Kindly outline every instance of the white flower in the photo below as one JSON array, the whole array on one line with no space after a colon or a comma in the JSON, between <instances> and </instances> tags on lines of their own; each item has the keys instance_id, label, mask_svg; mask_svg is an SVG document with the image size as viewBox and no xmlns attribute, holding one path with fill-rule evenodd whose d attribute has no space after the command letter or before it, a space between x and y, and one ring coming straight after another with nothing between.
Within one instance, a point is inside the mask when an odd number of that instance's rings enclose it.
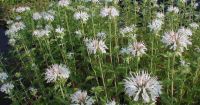
<instances>
[{"instance_id":1,"label":"white flower","mask_svg":"<svg viewBox=\"0 0 200 105\"><path fill-rule=\"evenodd\" d=\"M170 12L178 13L179 12L179 8L177 7L175 7L171 5L172 6L168 7L167 11Z\"/></svg>"},{"instance_id":2,"label":"white flower","mask_svg":"<svg viewBox=\"0 0 200 105\"><path fill-rule=\"evenodd\" d=\"M104 41L103 40L99 40L93 39L94 40L90 39L85 39L85 42L89 53L92 54L96 54L97 51L100 51L102 53L106 53L106 49L108 49L107 46L106 46Z\"/></svg>"},{"instance_id":3,"label":"white flower","mask_svg":"<svg viewBox=\"0 0 200 105\"><path fill-rule=\"evenodd\" d=\"M76 30L78 31L75 31L76 36L79 38L81 38L83 34L82 34L81 30Z\"/></svg>"},{"instance_id":4,"label":"white flower","mask_svg":"<svg viewBox=\"0 0 200 105\"><path fill-rule=\"evenodd\" d=\"M134 56L143 56L141 55L146 54L147 49L143 42L133 42L131 45L130 43L127 49L130 53L131 54Z\"/></svg>"},{"instance_id":5,"label":"white flower","mask_svg":"<svg viewBox=\"0 0 200 105\"><path fill-rule=\"evenodd\" d=\"M22 22L16 22L11 25L11 29L15 32L17 32L25 28L26 27L24 23Z\"/></svg>"},{"instance_id":6,"label":"white flower","mask_svg":"<svg viewBox=\"0 0 200 105\"><path fill-rule=\"evenodd\" d=\"M50 31L45 29L38 29L33 31L33 35L37 37L49 36Z\"/></svg>"},{"instance_id":7,"label":"white flower","mask_svg":"<svg viewBox=\"0 0 200 105\"><path fill-rule=\"evenodd\" d=\"M124 38L125 34L129 34L133 33L136 29L136 25L132 24L134 25L128 26L123 27L125 28L120 28L120 32L123 36Z\"/></svg>"},{"instance_id":8,"label":"white flower","mask_svg":"<svg viewBox=\"0 0 200 105\"><path fill-rule=\"evenodd\" d=\"M98 3L100 1L98 0L91 0L92 3Z\"/></svg>"},{"instance_id":9,"label":"white flower","mask_svg":"<svg viewBox=\"0 0 200 105\"><path fill-rule=\"evenodd\" d=\"M156 18L161 19L165 18L164 17L164 14L161 12L157 12L156 14Z\"/></svg>"},{"instance_id":10,"label":"white flower","mask_svg":"<svg viewBox=\"0 0 200 105\"><path fill-rule=\"evenodd\" d=\"M123 48L120 50L120 54L130 54L130 50L129 52L128 48Z\"/></svg>"},{"instance_id":11,"label":"white flower","mask_svg":"<svg viewBox=\"0 0 200 105\"><path fill-rule=\"evenodd\" d=\"M108 15L109 18L113 18L114 17L119 16L119 12L115 7L111 6L112 7L105 7L101 9L100 15L103 17L107 17Z\"/></svg>"},{"instance_id":12,"label":"white flower","mask_svg":"<svg viewBox=\"0 0 200 105\"><path fill-rule=\"evenodd\" d=\"M20 13L27 11L31 10L29 9L31 8L26 6L24 7L19 7L15 9L14 8L15 12Z\"/></svg>"},{"instance_id":13,"label":"white flower","mask_svg":"<svg viewBox=\"0 0 200 105\"><path fill-rule=\"evenodd\" d=\"M58 2L58 6L65 7L66 7L70 4L70 0L61 0Z\"/></svg>"},{"instance_id":14,"label":"white flower","mask_svg":"<svg viewBox=\"0 0 200 105\"><path fill-rule=\"evenodd\" d=\"M16 16L15 19L16 20L18 21L22 19L22 17L20 16Z\"/></svg>"},{"instance_id":15,"label":"white flower","mask_svg":"<svg viewBox=\"0 0 200 105\"><path fill-rule=\"evenodd\" d=\"M6 23L9 25L13 23L13 20L8 20Z\"/></svg>"},{"instance_id":16,"label":"white flower","mask_svg":"<svg viewBox=\"0 0 200 105\"><path fill-rule=\"evenodd\" d=\"M185 47L187 50L187 45L191 45L192 44L190 40L188 35L185 35L177 33L173 31L168 32L164 33L164 36L163 36L161 41L165 44L167 45L165 46L170 46L170 49L173 49L174 51L183 52Z\"/></svg>"},{"instance_id":17,"label":"white flower","mask_svg":"<svg viewBox=\"0 0 200 105\"><path fill-rule=\"evenodd\" d=\"M16 42L17 41L13 38L10 38L8 43L10 43L8 44L14 46Z\"/></svg>"},{"instance_id":18,"label":"white flower","mask_svg":"<svg viewBox=\"0 0 200 105\"><path fill-rule=\"evenodd\" d=\"M199 5L199 3L195 3L194 6L195 10Z\"/></svg>"},{"instance_id":19,"label":"white flower","mask_svg":"<svg viewBox=\"0 0 200 105\"><path fill-rule=\"evenodd\" d=\"M53 21L54 19L54 15L52 13L46 12L42 12L41 14L44 20L49 21Z\"/></svg>"},{"instance_id":20,"label":"white flower","mask_svg":"<svg viewBox=\"0 0 200 105\"><path fill-rule=\"evenodd\" d=\"M15 34L19 31L24 29L26 27L24 23L22 22L16 22L12 24L11 25L9 28L10 29L6 31L6 35L11 35Z\"/></svg>"},{"instance_id":21,"label":"white flower","mask_svg":"<svg viewBox=\"0 0 200 105\"><path fill-rule=\"evenodd\" d=\"M39 12L35 12L35 14L34 12L32 17L34 20L38 20L42 18L42 16Z\"/></svg>"},{"instance_id":22,"label":"white flower","mask_svg":"<svg viewBox=\"0 0 200 105\"><path fill-rule=\"evenodd\" d=\"M151 23L147 26L149 27L151 31L156 32L156 33L161 30L161 27L163 23L163 21L159 19L155 19L151 22L153 23Z\"/></svg>"},{"instance_id":23,"label":"white flower","mask_svg":"<svg viewBox=\"0 0 200 105\"><path fill-rule=\"evenodd\" d=\"M116 105L116 102L113 100L108 102L107 101L106 105Z\"/></svg>"},{"instance_id":24,"label":"white flower","mask_svg":"<svg viewBox=\"0 0 200 105\"><path fill-rule=\"evenodd\" d=\"M86 91L78 90L78 91L74 93L71 97L71 100L72 104L70 105L91 105L95 102L93 98L89 96L88 96Z\"/></svg>"},{"instance_id":25,"label":"white flower","mask_svg":"<svg viewBox=\"0 0 200 105\"><path fill-rule=\"evenodd\" d=\"M0 81L3 82L5 81L8 77L7 73L3 72L1 72L0 75Z\"/></svg>"},{"instance_id":26,"label":"white flower","mask_svg":"<svg viewBox=\"0 0 200 105\"><path fill-rule=\"evenodd\" d=\"M200 28L198 27L200 26L196 23L194 22L188 25L190 26L190 27L194 29Z\"/></svg>"},{"instance_id":27,"label":"white flower","mask_svg":"<svg viewBox=\"0 0 200 105\"><path fill-rule=\"evenodd\" d=\"M84 2L88 2L97 3L100 1L98 0L83 0Z\"/></svg>"},{"instance_id":28,"label":"white flower","mask_svg":"<svg viewBox=\"0 0 200 105\"><path fill-rule=\"evenodd\" d=\"M45 78L46 81L47 79L47 83L54 82L56 82L58 80L65 79L69 78L70 73L69 68L68 68L65 66L61 64L60 65L56 64L53 65L46 69Z\"/></svg>"},{"instance_id":29,"label":"white flower","mask_svg":"<svg viewBox=\"0 0 200 105\"><path fill-rule=\"evenodd\" d=\"M82 20L80 21L86 22L89 18L89 14L88 16L87 12L81 11L79 11L74 14L74 18L77 20Z\"/></svg>"},{"instance_id":30,"label":"white flower","mask_svg":"<svg viewBox=\"0 0 200 105\"><path fill-rule=\"evenodd\" d=\"M180 62L181 66L182 66L186 67L190 65L191 64L185 61L186 60L181 59Z\"/></svg>"},{"instance_id":31,"label":"white flower","mask_svg":"<svg viewBox=\"0 0 200 105\"><path fill-rule=\"evenodd\" d=\"M152 77L147 73L143 71L135 74L134 73L134 77L132 74L126 79L125 80L124 84L125 88L125 92L129 97L133 97L134 101L138 101L139 99L145 101L143 102L148 103L152 101L154 101L155 103L157 96L158 98L161 93L161 89L162 87L159 82L156 77Z\"/></svg>"},{"instance_id":32,"label":"white flower","mask_svg":"<svg viewBox=\"0 0 200 105\"><path fill-rule=\"evenodd\" d=\"M36 95L36 94L38 90L37 89L33 87L29 87L29 90L32 95Z\"/></svg>"},{"instance_id":33,"label":"white flower","mask_svg":"<svg viewBox=\"0 0 200 105\"><path fill-rule=\"evenodd\" d=\"M0 91L5 93L8 94L9 94L14 87L15 86L11 83L6 83L2 85L0 89Z\"/></svg>"},{"instance_id":34,"label":"white flower","mask_svg":"<svg viewBox=\"0 0 200 105\"><path fill-rule=\"evenodd\" d=\"M59 25L55 30L55 32L60 33L58 34L63 34L65 30L64 29L63 27L62 29Z\"/></svg>"},{"instance_id":35,"label":"white flower","mask_svg":"<svg viewBox=\"0 0 200 105\"><path fill-rule=\"evenodd\" d=\"M192 32L189 28L181 27L182 28L178 29L178 34L182 35L191 36L192 36Z\"/></svg>"},{"instance_id":36,"label":"white flower","mask_svg":"<svg viewBox=\"0 0 200 105\"><path fill-rule=\"evenodd\" d=\"M106 37L106 33L104 32L101 32L97 33L97 38L100 39L105 39Z\"/></svg>"}]
</instances>

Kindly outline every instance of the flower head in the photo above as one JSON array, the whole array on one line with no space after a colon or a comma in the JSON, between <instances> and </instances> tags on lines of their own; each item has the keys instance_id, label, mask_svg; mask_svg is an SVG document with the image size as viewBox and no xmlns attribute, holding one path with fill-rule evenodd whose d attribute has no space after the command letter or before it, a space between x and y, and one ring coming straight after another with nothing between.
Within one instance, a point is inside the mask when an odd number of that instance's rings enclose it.
<instances>
[{"instance_id":1,"label":"flower head","mask_svg":"<svg viewBox=\"0 0 200 105\"><path fill-rule=\"evenodd\" d=\"M143 56L141 55L146 54L146 51L147 49L143 42L133 42L131 45L130 43L127 49L130 53L131 54L134 56Z\"/></svg>"},{"instance_id":2,"label":"flower head","mask_svg":"<svg viewBox=\"0 0 200 105\"><path fill-rule=\"evenodd\" d=\"M74 93L71 97L71 99L72 105L92 105L94 103L94 99L92 97L88 96L86 91L78 90L78 91Z\"/></svg>"},{"instance_id":3,"label":"flower head","mask_svg":"<svg viewBox=\"0 0 200 105\"><path fill-rule=\"evenodd\" d=\"M156 14L156 18L161 19L163 19L165 15L161 12L157 12Z\"/></svg>"},{"instance_id":4,"label":"flower head","mask_svg":"<svg viewBox=\"0 0 200 105\"><path fill-rule=\"evenodd\" d=\"M58 2L58 6L62 7L66 7L70 4L70 0L61 0Z\"/></svg>"},{"instance_id":5,"label":"flower head","mask_svg":"<svg viewBox=\"0 0 200 105\"><path fill-rule=\"evenodd\" d=\"M107 101L106 105L116 105L116 102L113 100L108 102Z\"/></svg>"},{"instance_id":6,"label":"flower head","mask_svg":"<svg viewBox=\"0 0 200 105\"><path fill-rule=\"evenodd\" d=\"M190 26L190 27L194 29L200 28L198 27L200 26L196 23L194 22L188 25Z\"/></svg>"},{"instance_id":7,"label":"flower head","mask_svg":"<svg viewBox=\"0 0 200 105\"><path fill-rule=\"evenodd\" d=\"M156 99L161 93L161 87L162 87L159 82L158 82L156 77L152 77L147 73L143 71L138 73L137 73L134 75L130 74L132 75L126 79L125 80L124 84L125 88L125 92L129 97L133 97L134 101L138 101L139 99L143 99L144 101L144 102L148 103L152 101L156 101Z\"/></svg>"},{"instance_id":8,"label":"flower head","mask_svg":"<svg viewBox=\"0 0 200 105\"><path fill-rule=\"evenodd\" d=\"M11 83L6 83L2 85L0 89L0 91L5 93L8 94L9 94L14 87L15 86Z\"/></svg>"},{"instance_id":9,"label":"flower head","mask_svg":"<svg viewBox=\"0 0 200 105\"><path fill-rule=\"evenodd\" d=\"M42 18L42 15L38 12L33 13L33 17L32 15L33 20L38 20Z\"/></svg>"},{"instance_id":10,"label":"flower head","mask_svg":"<svg viewBox=\"0 0 200 105\"><path fill-rule=\"evenodd\" d=\"M106 37L106 33L104 32L101 32L97 33L97 38L100 39L105 39Z\"/></svg>"},{"instance_id":11,"label":"flower head","mask_svg":"<svg viewBox=\"0 0 200 105\"><path fill-rule=\"evenodd\" d=\"M46 69L45 78L47 81L47 83L54 82L56 82L58 80L65 79L69 78L70 72L68 68L66 66L62 65L55 64Z\"/></svg>"},{"instance_id":12,"label":"flower head","mask_svg":"<svg viewBox=\"0 0 200 105\"><path fill-rule=\"evenodd\" d=\"M147 26L149 27L151 31L157 32L161 30L161 27L163 23L163 21L159 19L155 19L151 22L153 23L151 23Z\"/></svg>"},{"instance_id":13,"label":"flower head","mask_svg":"<svg viewBox=\"0 0 200 105\"><path fill-rule=\"evenodd\" d=\"M101 9L100 15L103 17L107 17L108 15L109 18L113 18L114 17L119 16L119 12L115 7L111 6L112 7L105 7Z\"/></svg>"},{"instance_id":14,"label":"flower head","mask_svg":"<svg viewBox=\"0 0 200 105\"><path fill-rule=\"evenodd\" d=\"M178 34L182 35L191 36L192 36L192 32L189 28L181 27L182 28L178 29Z\"/></svg>"},{"instance_id":15,"label":"flower head","mask_svg":"<svg viewBox=\"0 0 200 105\"><path fill-rule=\"evenodd\" d=\"M79 11L74 14L74 18L77 20L82 20L80 21L86 22L89 18L89 14L88 16L87 12L81 11Z\"/></svg>"},{"instance_id":16,"label":"flower head","mask_svg":"<svg viewBox=\"0 0 200 105\"><path fill-rule=\"evenodd\" d=\"M187 45L191 45L192 44L190 40L188 35L183 34L179 33L181 32L177 33L173 31L169 31L171 32L166 32L162 38L161 42L162 41L165 45L166 43L166 46L170 46L170 49L173 49L174 51L183 52L185 47L187 50Z\"/></svg>"},{"instance_id":17,"label":"flower head","mask_svg":"<svg viewBox=\"0 0 200 105\"><path fill-rule=\"evenodd\" d=\"M64 29L63 27L62 29L59 25L55 30L55 32L60 33L58 34L63 34L65 30Z\"/></svg>"},{"instance_id":18,"label":"flower head","mask_svg":"<svg viewBox=\"0 0 200 105\"><path fill-rule=\"evenodd\" d=\"M19 7L13 10L16 11L14 12L21 13L27 11L31 10L30 9L30 7L26 6L24 7Z\"/></svg>"},{"instance_id":19,"label":"flower head","mask_svg":"<svg viewBox=\"0 0 200 105\"><path fill-rule=\"evenodd\" d=\"M33 35L37 37L49 36L50 31L46 29L38 29L33 31Z\"/></svg>"},{"instance_id":20,"label":"flower head","mask_svg":"<svg viewBox=\"0 0 200 105\"><path fill-rule=\"evenodd\" d=\"M179 8L177 7L175 7L171 5L171 6L168 7L167 11L170 12L178 13L179 12Z\"/></svg>"},{"instance_id":21,"label":"flower head","mask_svg":"<svg viewBox=\"0 0 200 105\"><path fill-rule=\"evenodd\" d=\"M7 73L3 72L1 72L0 75L0 81L3 82L5 81L8 77Z\"/></svg>"},{"instance_id":22,"label":"flower head","mask_svg":"<svg viewBox=\"0 0 200 105\"><path fill-rule=\"evenodd\" d=\"M21 30L22 30L26 27L24 23L22 22L16 22L12 24L9 28L10 29L6 31L6 34L9 35L14 34Z\"/></svg>"},{"instance_id":23,"label":"flower head","mask_svg":"<svg viewBox=\"0 0 200 105\"><path fill-rule=\"evenodd\" d=\"M94 54L96 54L97 51L99 51L103 53L106 53L106 49L108 49L107 46L106 46L104 41L102 40L92 39L94 40L90 39L85 39L85 42L89 53Z\"/></svg>"},{"instance_id":24,"label":"flower head","mask_svg":"<svg viewBox=\"0 0 200 105\"><path fill-rule=\"evenodd\" d=\"M50 12L52 12L53 11L50 11L46 12L41 12L42 18L47 21L53 21L54 19L54 14Z\"/></svg>"}]
</instances>

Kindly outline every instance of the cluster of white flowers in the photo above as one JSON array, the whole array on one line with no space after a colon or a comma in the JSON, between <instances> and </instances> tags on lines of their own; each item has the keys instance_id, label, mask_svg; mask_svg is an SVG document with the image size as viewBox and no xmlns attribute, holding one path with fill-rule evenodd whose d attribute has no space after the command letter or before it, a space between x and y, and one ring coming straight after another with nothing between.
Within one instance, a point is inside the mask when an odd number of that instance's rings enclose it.
<instances>
[{"instance_id":1,"label":"cluster of white flowers","mask_svg":"<svg viewBox=\"0 0 200 105\"><path fill-rule=\"evenodd\" d=\"M78 91L74 93L71 97L71 102L72 104L70 105L90 105L94 104L95 100L91 97L87 95L87 91L78 90Z\"/></svg>"},{"instance_id":2,"label":"cluster of white flowers","mask_svg":"<svg viewBox=\"0 0 200 105\"><path fill-rule=\"evenodd\" d=\"M15 35L18 31L22 30L26 27L24 23L20 21L21 22L15 22L12 24L11 25L7 31L6 30L6 35Z\"/></svg>"},{"instance_id":3,"label":"cluster of white flowers","mask_svg":"<svg viewBox=\"0 0 200 105\"><path fill-rule=\"evenodd\" d=\"M38 20L43 19L47 21L53 21L54 19L54 12L53 11L49 11L47 12L37 12L33 13L33 17L32 15L33 20Z\"/></svg>"},{"instance_id":4,"label":"cluster of white flowers","mask_svg":"<svg viewBox=\"0 0 200 105\"><path fill-rule=\"evenodd\" d=\"M156 33L160 31L163 23L164 22L160 19L155 19L147 26L151 29L150 30Z\"/></svg>"},{"instance_id":5,"label":"cluster of white flowers","mask_svg":"<svg viewBox=\"0 0 200 105\"><path fill-rule=\"evenodd\" d=\"M164 33L164 36L163 36L161 41L165 44L167 45L165 46L172 46L169 48L175 50L173 51L183 52L185 47L187 50L187 45L191 45L192 43L189 38L189 36L193 35L192 34L191 31L187 30L188 29L181 28L181 30L180 28L178 32L176 32L172 31Z\"/></svg>"},{"instance_id":6,"label":"cluster of white flowers","mask_svg":"<svg viewBox=\"0 0 200 105\"><path fill-rule=\"evenodd\" d=\"M156 18L160 19L164 19L164 15L165 16L162 12L157 12L156 14Z\"/></svg>"},{"instance_id":7,"label":"cluster of white flowers","mask_svg":"<svg viewBox=\"0 0 200 105\"><path fill-rule=\"evenodd\" d=\"M145 54L146 54L147 49L144 43L142 42L134 42L130 44L129 45L127 49L128 53L132 54L134 56L141 56Z\"/></svg>"},{"instance_id":8,"label":"cluster of white flowers","mask_svg":"<svg viewBox=\"0 0 200 105\"><path fill-rule=\"evenodd\" d=\"M139 99L142 100L143 98L144 102L148 103L152 101L155 102L157 97L159 97L159 96L161 93L162 86L160 84L156 77L152 77L147 73L143 71L138 73L137 73L134 75L131 74L131 76L126 78L124 84L125 88L125 92L129 97L133 97L134 101L138 101Z\"/></svg>"},{"instance_id":9,"label":"cluster of white flowers","mask_svg":"<svg viewBox=\"0 0 200 105\"><path fill-rule=\"evenodd\" d=\"M130 26L125 26L124 28L120 28L120 32L124 37L125 35L126 34L131 34L136 31L136 25L134 24Z\"/></svg>"},{"instance_id":10,"label":"cluster of white flowers","mask_svg":"<svg viewBox=\"0 0 200 105\"><path fill-rule=\"evenodd\" d=\"M59 26L55 29L55 33L56 32L60 34L63 34L65 30L63 30L65 29Z\"/></svg>"},{"instance_id":11,"label":"cluster of white flowers","mask_svg":"<svg viewBox=\"0 0 200 105\"><path fill-rule=\"evenodd\" d=\"M119 16L119 12L115 7L111 6L112 7L105 7L101 9L100 14L102 17L107 17L108 15L109 18L113 18L117 16Z\"/></svg>"},{"instance_id":12,"label":"cluster of white flowers","mask_svg":"<svg viewBox=\"0 0 200 105\"><path fill-rule=\"evenodd\" d=\"M89 53L92 54L96 54L97 51L100 51L102 53L106 53L106 49L108 49L108 48L103 40L91 39L86 39L84 40Z\"/></svg>"},{"instance_id":13,"label":"cluster of white flowers","mask_svg":"<svg viewBox=\"0 0 200 105\"><path fill-rule=\"evenodd\" d=\"M58 5L58 6L62 7L66 7L70 4L70 0L59 0Z\"/></svg>"},{"instance_id":14,"label":"cluster of white flowers","mask_svg":"<svg viewBox=\"0 0 200 105\"><path fill-rule=\"evenodd\" d=\"M108 102L107 101L106 105L116 105L116 102L113 100Z\"/></svg>"},{"instance_id":15,"label":"cluster of white flowers","mask_svg":"<svg viewBox=\"0 0 200 105\"><path fill-rule=\"evenodd\" d=\"M171 5L171 6L168 7L167 11L170 12L178 13L179 12L179 8L177 7L175 7Z\"/></svg>"},{"instance_id":16,"label":"cluster of white flowers","mask_svg":"<svg viewBox=\"0 0 200 105\"><path fill-rule=\"evenodd\" d=\"M7 73L3 72L1 72L0 75L0 81L3 82L5 81L8 77Z\"/></svg>"},{"instance_id":17,"label":"cluster of white flowers","mask_svg":"<svg viewBox=\"0 0 200 105\"><path fill-rule=\"evenodd\" d=\"M120 53L121 54L130 54L129 50L127 49L129 48L121 48Z\"/></svg>"},{"instance_id":18,"label":"cluster of white flowers","mask_svg":"<svg viewBox=\"0 0 200 105\"><path fill-rule=\"evenodd\" d=\"M42 18L42 17L41 13L37 12L33 13L32 19L33 18L34 20L38 20Z\"/></svg>"},{"instance_id":19,"label":"cluster of white flowers","mask_svg":"<svg viewBox=\"0 0 200 105\"><path fill-rule=\"evenodd\" d=\"M97 32L97 37L98 39L102 39L102 40L106 38L106 33L104 32L99 32L98 34Z\"/></svg>"},{"instance_id":20,"label":"cluster of white flowers","mask_svg":"<svg viewBox=\"0 0 200 105\"><path fill-rule=\"evenodd\" d=\"M34 35L32 36L40 37L49 36L49 35L51 31L46 29L36 29L38 30L34 30L32 34Z\"/></svg>"},{"instance_id":21,"label":"cluster of white flowers","mask_svg":"<svg viewBox=\"0 0 200 105\"><path fill-rule=\"evenodd\" d=\"M192 32L189 28L181 27L182 28L178 29L178 34L188 36L192 36Z\"/></svg>"},{"instance_id":22,"label":"cluster of white flowers","mask_svg":"<svg viewBox=\"0 0 200 105\"><path fill-rule=\"evenodd\" d=\"M20 21L18 22L14 22L13 24L13 22L10 24L8 25L10 25L8 30L6 30L5 34L9 36L9 44L11 45L15 45L16 39L18 37L17 33L22 30L26 28L25 24L23 24L25 23Z\"/></svg>"},{"instance_id":23,"label":"cluster of white flowers","mask_svg":"<svg viewBox=\"0 0 200 105\"><path fill-rule=\"evenodd\" d=\"M30 9L30 7L26 6L22 7L18 7L13 9L14 11L18 13L22 13L26 11L29 11Z\"/></svg>"},{"instance_id":24,"label":"cluster of white flowers","mask_svg":"<svg viewBox=\"0 0 200 105\"><path fill-rule=\"evenodd\" d=\"M156 34L160 31L163 24L164 24L163 19L164 21L164 14L160 12L157 12L156 15L156 19L154 19L151 23L150 22L148 26L150 29L150 31L152 31L156 33Z\"/></svg>"},{"instance_id":25,"label":"cluster of white flowers","mask_svg":"<svg viewBox=\"0 0 200 105\"><path fill-rule=\"evenodd\" d=\"M190 27L194 29L200 28L198 27L200 26L196 23L194 22L188 25L190 26Z\"/></svg>"},{"instance_id":26,"label":"cluster of white flowers","mask_svg":"<svg viewBox=\"0 0 200 105\"><path fill-rule=\"evenodd\" d=\"M15 86L11 83L6 83L2 85L0 89L0 91L5 93L8 94L9 94L14 87Z\"/></svg>"},{"instance_id":27,"label":"cluster of white flowers","mask_svg":"<svg viewBox=\"0 0 200 105\"><path fill-rule=\"evenodd\" d=\"M76 20L80 20L84 22L86 22L89 18L89 16L87 12L81 11L76 12L74 13L74 17Z\"/></svg>"},{"instance_id":28,"label":"cluster of white flowers","mask_svg":"<svg viewBox=\"0 0 200 105\"><path fill-rule=\"evenodd\" d=\"M90 2L94 3L98 3L102 0L82 0L85 2Z\"/></svg>"},{"instance_id":29,"label":"cluster of white flowers","mask_svg":"<svg viewBox=\"0 0 200 105\"><path fill-rule=\"evenodd\" d=\"M45 78L46 81L47 79L47 83L54 82L56 82L58 80L65 79L69 78L70 73L69 68L68 68L64 65L60 64L60 65L57 64L53 64L53 65L46 69Z\"/></svg>"}]
</instances>

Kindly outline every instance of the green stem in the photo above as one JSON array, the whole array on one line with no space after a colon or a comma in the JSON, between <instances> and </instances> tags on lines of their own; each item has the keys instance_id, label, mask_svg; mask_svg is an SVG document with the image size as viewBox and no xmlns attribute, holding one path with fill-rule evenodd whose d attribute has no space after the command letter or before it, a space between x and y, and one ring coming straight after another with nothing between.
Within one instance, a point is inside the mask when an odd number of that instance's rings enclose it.
<instances>
[{"instance_id":1,"label":"green stem","mask_svg":"<svg viewBox=\"0 0 200 105\"><path fill-rule=\"evenodd\" d=\"M59 85L60 89L63 99L65 99L65 96L63 91L62 84Z\"/></svg>"},{"instance_id":2,"label":"green stem","mask_svg":"<svg viewBox=\"0 0 200 105\"><path fill-rule=\"evenodd\" d=\"M171 89L172 103L173 105L173 101L174 91L174 73L175 67L174 69L175 65L174 67L175 63L175 54L173 54L172 66L172 70L171 73L172 71L171 78L172 78Z\"/></svg>"},{"instance_id":3,"label":"green stem","mask_svg":"<svg viewBox=\"0 0 200 105\"><path fill-rule=\"evenodd\" d=\"M102 80L105 93L106 97L106 99L108 99L106 86L103 72L101 63L99 55L98 54L98 59L100 68L101 76Z\"/></svg>"}]
</instances>

